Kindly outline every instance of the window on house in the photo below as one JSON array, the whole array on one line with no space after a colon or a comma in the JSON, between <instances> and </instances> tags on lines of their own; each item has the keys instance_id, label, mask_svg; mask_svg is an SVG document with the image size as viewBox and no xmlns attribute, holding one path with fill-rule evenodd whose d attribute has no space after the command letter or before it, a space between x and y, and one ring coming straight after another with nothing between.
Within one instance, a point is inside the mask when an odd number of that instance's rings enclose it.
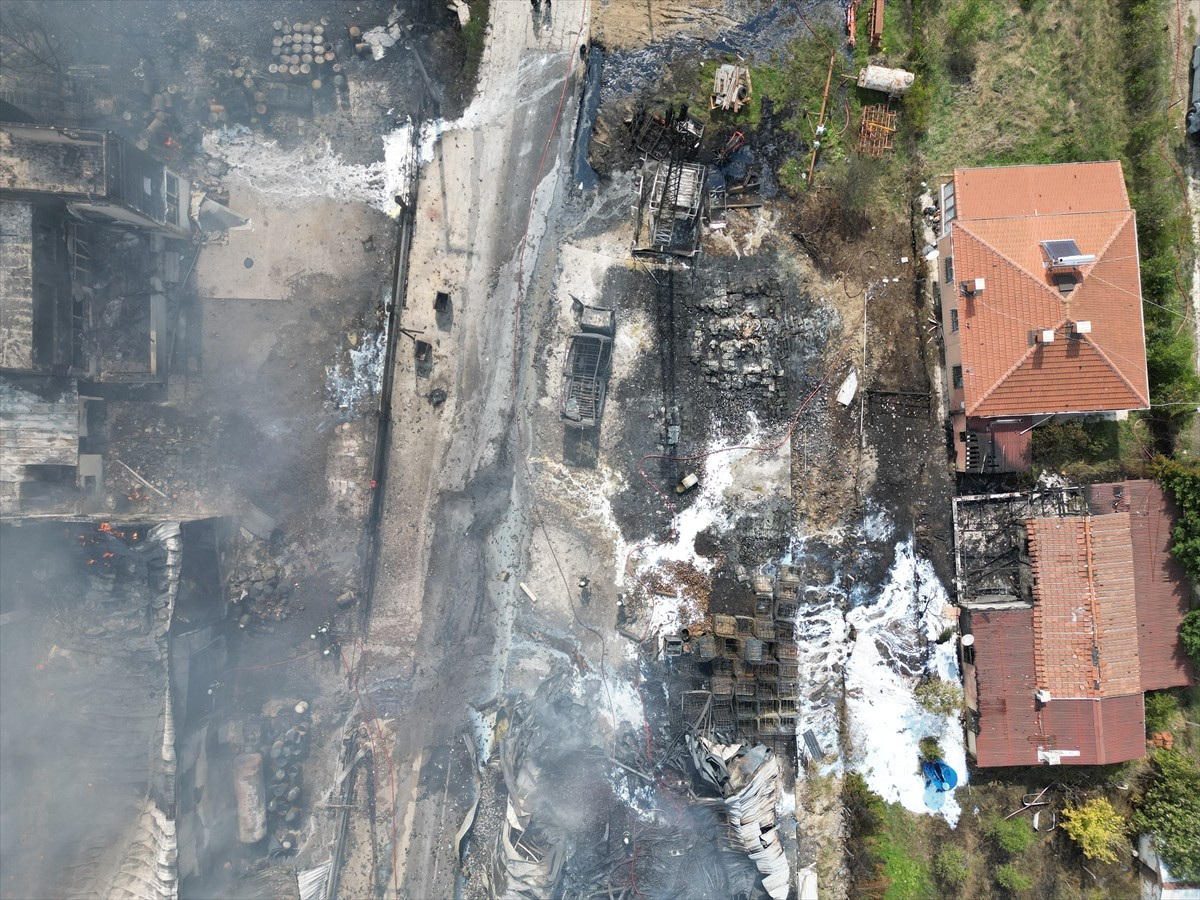
<instances>
[{"instance_id":1,"label":"window on house","mask_svg":"<svg viewBox=\"0 0 1200 900\"><path fill-rule=\"evenodd\" d=\"M957 332L959 329L959 310L955 307L950 309L950 328L951 332Z\"/></svg>"},{"instance_id":2,"label":"window on house","mask_svg":"<svg viewBox=\"0 0 1200 900\"><path fill-rule=\"evenodd\" d=\"M947 284L952 284L954 280L953 257L947 257L944 261L944 282Z\"/></svg>"},{"instance_id":3,"label":"window on house","mask_svg":"<svg viewBox=\"0 0 1200 900\"><path fill-rule=\"evenodd\" d=\"M963 369L961 365L952 367L952 376L953 388L958 389L963 389Z\"/></svg>"},{"instance_id":4,"label":"window on house","mask_svg":"<svg viewBox=\"0 0 1200 900\"><path fill-rule=\"evenodd\" d=\"M165 180L165 189L168 221L172 223L178 223L180 210L179 205L180 200L179 195L179 182L178 178L168 173Z\"/></svg>"}]
</instances>

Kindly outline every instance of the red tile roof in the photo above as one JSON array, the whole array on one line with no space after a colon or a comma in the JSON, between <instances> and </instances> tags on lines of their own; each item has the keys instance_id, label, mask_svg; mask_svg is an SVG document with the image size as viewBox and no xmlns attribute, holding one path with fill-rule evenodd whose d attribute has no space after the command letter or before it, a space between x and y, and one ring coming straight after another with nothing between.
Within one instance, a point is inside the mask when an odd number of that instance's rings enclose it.
<instances>
[{"instance_id":1,"label":"red tile roof","mask_svg":"<svg viewBox=\"0 0 1200 900\"><path fill-rule=\"evenodd\" d=\"M1120 162L1115 161L1052 165L1024 165L956 169L954 173L957 215L968 218L1007 217L1078 212L1092 212L1128 208L1129 203Z\"/></svg>"},{"instance_id":2,"label":"red tile roof","mask_svg":"<svg viewBox=\"0 0 1200 900\"><path fill-rule=\"evenodd\" d=\"M1097 699L1054 699L1041 705L1034 697L1034 612L1031 608L970 611L970 628L974 636L975 664L979 701L978 733L976 739L976 761L983 767L1038 764L1048 761L1046 754L1062 754L1057 758L1064 764L1087 765L1108 764L1142 757L1145 752L1143 698L1141 693Z\"/></svg>"},{"instance_id":3,"label":"red tile roof","mask_svg":"<svg viewBox=\"0 0 1200 900\"><path fill-rule=\"evenodd\" d=\"M958 280L985 279L985 289L973 298L964 297L959 304L965 411L969 416L1005 416L1143 408L1149 405L1135 218L1129 205L1119 162L955 170L954 177L956 216L951 223L954 269ZM1069 294L1059 293L1046 266L1041 241L1072 238L1082 253L1095 255L1096 261L1080 269L1081 280ZM1032 339L1032 334L1053 329L1056 340L1045 345ZM1091 333L1073 335L1071 323L1090 321Z\"/></svg>"},{"instance_id":4,"label":"red tile roof","mask_svg":"<svg viewBox=\"0 0 1200 900\"><path fill-rule=\"evenodd\" d=\"M1128 513L1106 515L1031 519L1026 522L1033 575L1033 614L1035 670L1038 687L1049 690L1054 699L1086 699L1122 696L1140 691L1136 606L1134 596L1133 561Z\"/></svg>"},{"instance_id":5,"label":"red tile roof","mask_svg":"<svg viewBox=\"0 0 1200 900\"><path fill-rule=\"evenodd\" d=\"M1177 506L1154 481L1134 480L1117 483L1092 485L1087 488L1089 506L1094 516L1120 511L1129 515L1134 570L1141 687L1144 691L1191 685L1196 676L1179 636L1179 626L1189 607L1186 577L1180 565L1169 553L1173 528L1179 514Z\"/></svg>"}]
</instances>

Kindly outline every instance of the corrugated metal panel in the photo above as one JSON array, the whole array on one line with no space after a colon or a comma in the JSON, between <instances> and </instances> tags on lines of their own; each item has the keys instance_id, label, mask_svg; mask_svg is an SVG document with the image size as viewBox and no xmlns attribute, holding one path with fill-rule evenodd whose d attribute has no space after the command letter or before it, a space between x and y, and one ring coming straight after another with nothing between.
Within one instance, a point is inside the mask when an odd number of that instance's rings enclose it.
<instances>
[{"instance_id":1,"label":"corrugated metal panel","mask_svg":"<svg viewBox=\"0 0 1200 900\"><path fill-rule=\"evenodd\" d=\"M32 249L33 211L30 203L0 199L0 368L28 370L33 367L33 254Z\"/></svg>"},{"instance_id":2,"label":"corrugated metal panel","mask_svg":"<svg viewBox=\"0 0 1200 900\"><path fill-rule=\"evenodd\" d=\"M1092 514L1127 511L1129 515L1137 612L1137 628L1142 690L1155 690L1193 684L1195 676L1194 669L1182 646L1179 636L1179 626L1189 607L1186 578L1182 568L1169 551L1178 508L1155 482L1146 479L1089 486L1086 493Z\"/></svg>"},{"instance_id":3,"label":"corrugated metal panel","mask_svg":"<svg viewBox=\"0 0 1200 900\"><path fill-rule=\"evenodd\" d=\"M1061 756L1062 764L1083 765L1105 764L1143 757L1145 751L1143 699L1141 693L1095 700L1054 699L1039 706L1035 699L1032 610L971 611L971 628L975 638L976 678L979 700L979 732L976 738L976 760L981 767L1041 764L1039 749L1080 754Z\"/></svg>"},{"instance_id":4,"label":"corrugated metal panel","mask_svg":"<svg viewBox=\"0 0 1200 900\"><path fill-rule=\"evenodd\" d=\"M51 465L75 466L78 462L79 399L75 380L61 379L35 379L18 382L0 379L0 480L14 482L22 481L24 466Z\"/></svg>"},{"instance_id":5,"label":"corrugated metal panel","mask_svg":"<svg viewBox=\"0 0 1200 900\"><path fill-rule=\"evenodd\" d=\"M1021 417L1010 420L997 421L993 419L977 418L968 420L965 427L978 434L982 442L986 442L989 451L993 458L994 467L989 467L989 471L1002 472L1023 472L1029 469L1032 463L1031 447L1032 443L1033 419L1029 417Z\"/></svg>"},{"instance_id":6,"label":"corrugated metal panel","mask_svg":"<svg viewBox=\"0 0 1200 900\"><path fill-rule=\"evenodd\" d=\"M1094 700L1053 700L1041 708L1042 738L1047 749L1078 752L1079 756L1062 757L1062 763L1077 765L1104 765L1142 758L1146 750L1143 695L1139 692L1130 695Z\"/></svg>"},{"instance_id":7,"label":"corrugated metal panel","mask_svg":"<svg viewBox=\"0 0 1200 900\"><path fill-rule=\"evenodd\" d=\"M971 614L971 627L974 637L979 707L978 735L976 741L978 764L987 767L1031 764L1036 762L1036 748L1031 748L1028 738L1036 729L1034 710L1034 670L1032 609L988 611L974 610Z\"/></svg>"}]
</instances>

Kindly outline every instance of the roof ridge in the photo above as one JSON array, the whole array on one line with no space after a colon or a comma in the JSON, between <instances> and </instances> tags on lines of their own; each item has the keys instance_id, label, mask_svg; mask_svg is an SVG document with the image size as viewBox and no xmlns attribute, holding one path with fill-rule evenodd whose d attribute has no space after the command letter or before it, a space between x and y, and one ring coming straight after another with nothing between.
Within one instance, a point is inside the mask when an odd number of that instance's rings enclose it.
<instances>
[{"instance_id":1,"label":"roof ridge","mask_svg":"<svg viewBox=\"0 0 1200 900\"><path fill-rule=\"evenodd\" d=\"M1109 237L1108 241L1099 249L1095 255L1095 260L1086 266L1086 272L1090 273L1102 260L1112 246L1120 236L1133 218L1135 214L1133 209L1125 210L1126 214L1113 230ZM1082 281L1086 281L1088 275L1084 273ZM1140 279L1139 281L1139 292L1140 290Z\"/></svg>"},{"instance_id":2,"label":"roof ridge","mask_svg":"<svg viewBox=\"0 0 1200 900\"><path fill-rule=\"evenodd\" d=\"M982 215L967 217L955 217L954 222L972 222L1001 221L1016 219L1021 220L1034 218L1043 219L1071 216L1086 216L1105 215L1117 213L1130 213L1135 212L1129 206L1110 209L1102 209L1083 211L1074 210L1001 215Z\"/></svg>"},{"instance_id":3,"label":"roof ridge","mask_svg":"<svg viewBox=\"0 0 1200 900\"><path fill-rule=\"evenodd\" d=\"M1100 345L1091 339L1091 335L1080 335L1084 342L1092 348L1106 365L1116 374L1118 378L1130 391L1133 396L1140 401L1144 400L1149 404L1149 395L1143 398L1137 389L1124 373L1109 357Z\"/></svg>"},{"instance_id":4,"label":"roof ridge","mask_svg":"<svg viewBox=\"0 0 1200 900\"><path fill-rule=\"evenodd\" d=\"M998 249L989 241L983 238L972 229L966 228L964 224L964 229L980 244L997 257L1008 263L1049 295L1066 310L1067 304L1063 297L1058 291L1039 279L1037 275ZM1010 218L1031 218L1028 216L1021 217L1007 217ZM976 219L967 221L984 221Z\"/></svg>"},{"instance_id":5,"label":"roof ridge","mask_svg":"<svg viewBox=\"0 0 1200 900\"><path fill-rule=\"evenodd\" d=\"M986 402L1016 371L1022 367L1041 345L1034 343L998 378L987 391L983 393L975 403L965 412L969 416L974 415ZM1065 317L1053 326L1053 330L1057 331L1069 320Z\"/></svg>"}]
</instances>

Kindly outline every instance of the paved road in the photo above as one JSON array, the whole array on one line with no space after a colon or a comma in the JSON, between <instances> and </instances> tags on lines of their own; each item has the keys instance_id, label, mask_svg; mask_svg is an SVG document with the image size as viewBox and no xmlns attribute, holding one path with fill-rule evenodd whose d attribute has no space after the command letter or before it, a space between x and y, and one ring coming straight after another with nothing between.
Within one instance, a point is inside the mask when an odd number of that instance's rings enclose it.
<instances>
[{"instance_id":1,"label":"paved road","mask_svg":"<svg viewBox=\"0 0 1200 900\"><path fill-rule=\"evenodd\" d=\"M411 343L399 345L394 387L392 444L380 541L380 566L369 630L365 682L378 714L398 721L392 780L379 760L378 794L381 808L395 800L395 841L380 854L397 860L395 873L379 880L408 897L452 896L457 867L449 848L461 818L469 779L463 740L468 706L496 697L518 593L516 579L500 581L500 570L516 571L528 548L530 521L515 468L519 462L512 427L522 401L528 334L545 299L524 294L542 249L546 215L566 168L577 103L578 48L588 32L586 0L560 0L536 12L525 2L494 3L477 99L461 121L447 127L420 179L403 324L432 346L428 372L416 361ZM437 315L432 305L439 290L451 295L451 311ZM446 401L437 407L427 398L433 390L446 391Z\"/></svg>"}]
</instances>

